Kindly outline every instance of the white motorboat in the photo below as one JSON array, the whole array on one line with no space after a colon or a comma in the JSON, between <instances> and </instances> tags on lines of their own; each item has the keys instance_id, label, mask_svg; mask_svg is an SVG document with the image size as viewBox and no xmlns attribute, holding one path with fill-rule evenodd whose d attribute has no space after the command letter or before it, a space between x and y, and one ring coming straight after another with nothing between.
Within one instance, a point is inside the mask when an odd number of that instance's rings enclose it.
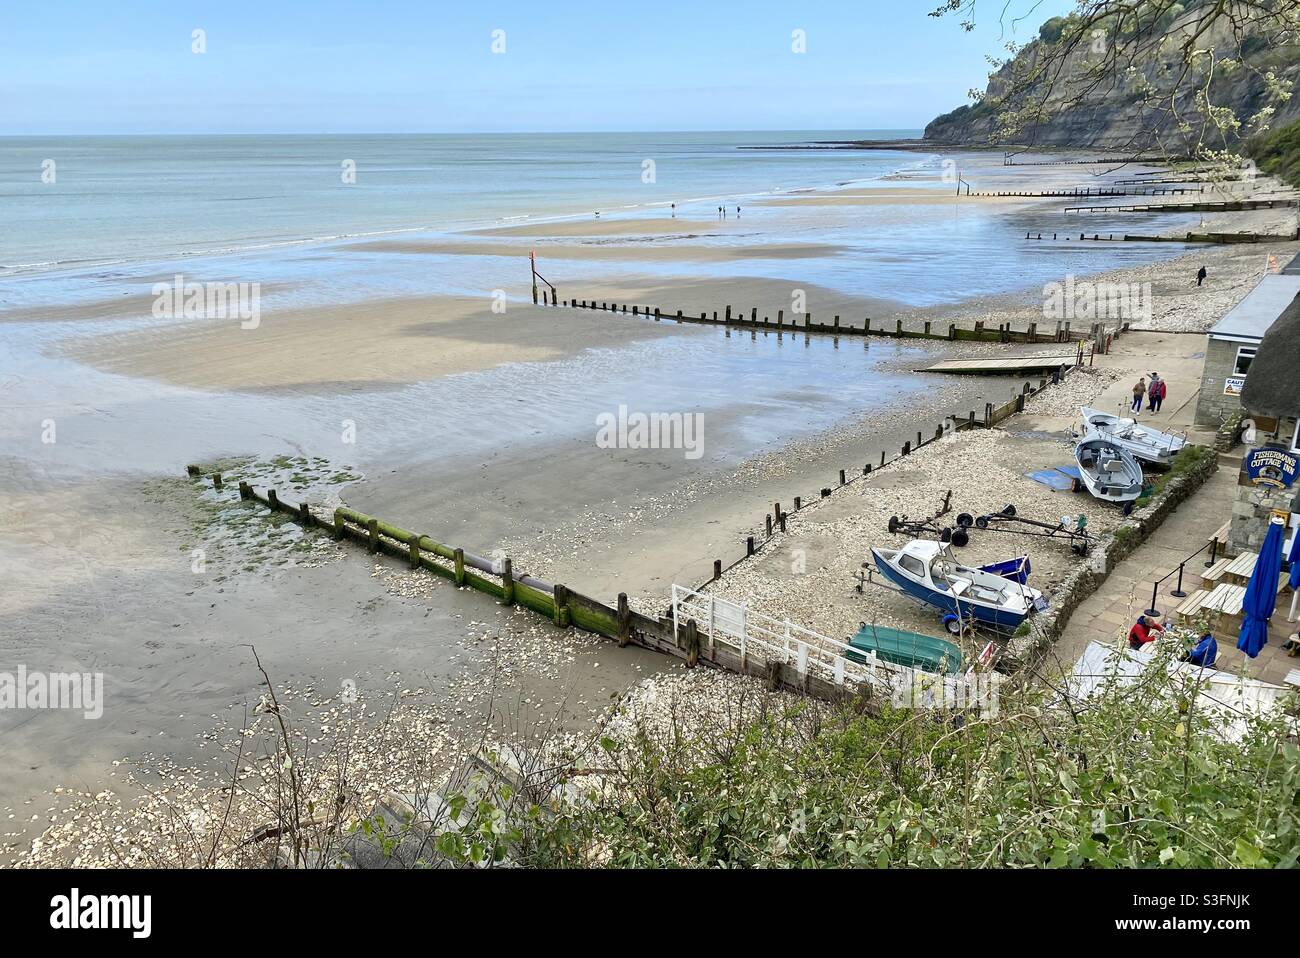
<instances>
[{"instance_id":1,"label":"white motorboat","mask_svg":"<svg viewBox=\"0 0 1300 958\"><path fill-rule=\"evenodd\" d=\"M1129 503L1137 499L1143 490L1144 479L1141 467L1129 451L1108 439L1095 436L1079 441L1075 448L1075 458L1084 485L1095 498L1116 503Z\"/></svg>"},{"instance_id":2,"label":"white motorboat","mask_svg":"<svg viewBox=\"0 0 1300 958\"><path fill-rule=\"evenodd\" d=\"M1088 407L1081 407L1084 427L1082 439L1097 437L1109 440L1132 454L1136 459L1156 465L1167 467L1186 443L1185 436L1168 433L1138 423L1133 419L1107 413Z\"/></svg>"}]
</instances>

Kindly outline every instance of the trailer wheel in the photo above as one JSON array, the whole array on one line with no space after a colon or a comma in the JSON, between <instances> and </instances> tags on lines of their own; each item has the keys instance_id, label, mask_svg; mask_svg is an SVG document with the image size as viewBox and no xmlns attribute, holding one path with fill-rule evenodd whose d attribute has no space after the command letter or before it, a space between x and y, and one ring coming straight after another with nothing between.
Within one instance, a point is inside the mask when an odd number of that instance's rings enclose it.
<instances>
[{"instance_id":1,"label":"trailer wheel","mask_svg":"<svg viewBox=\"0 0 1300 958\"><path fill-rule=\"evenodd\" d=\"M957 516L956 521L957 526L965 528L969 528L974 521L972 516L967 513L962 513Z\"/></svg>"},{"instance_id":2,"label":"trailer wheel","mask_svg":"<svg viewBox=\"0 0 1300 958\"><path fill-rule=\"evenodd\" d=\"M1012 504L1007 504L1001 511L1001 515L1009 517L1014 517L1016 514L1016 507Z\"/></svg>"},{"instance_id":3,"label":"trailer wheel","mask_svg":"<svg viewBox=\"0 0 1300 958\"><path fill-rule=\"evenodd\" d=\"M888 524L888 529L889 533L893 534L897 532L899 523L898 517L895 515L890 517Z\"/></svg>"},{"instance_id":4,"label":"trailer wheel","mask_svg":"<svg viewBox=\"0 0 1300 958\"><path fill-rule=\"evenodd\" d=\"M975 526L979 529L983 530L988 528L988 518L985 516L980 516L975 519Z\"/></svg>"},{"instance_id":5,"label":"trailer wheel","mask_svg":"<svg viewBox=\"0 0 1300 958\"><path fill-rule=\"evenodd\" d=\"M951 531L951 540L953 544L959 547L963 547L968 544L969 540L968 532L961 528Z\"/></svg>"},{"instance_id":6,"label":"trailer wheel","mask_svg":"<svg viewBox=\"0 0 1300 958\"><path fill-rule=\"evenodd\" d=\"M946 527L941 530L940 537L940 542L947 543L954 540L954 534L952 528Z\"/></svg>"},{"instance_id":7,"label":"trailer wheel","mask_svg":"<svg viewBox=\"0 0 1300 958\"><path fill-rule=\"evenodd\" d=\"M943 624L946 630L953 635L960 635L961 631L961 621L955 614L949 613L943 617Z\"/></svg>"}]
</instances>

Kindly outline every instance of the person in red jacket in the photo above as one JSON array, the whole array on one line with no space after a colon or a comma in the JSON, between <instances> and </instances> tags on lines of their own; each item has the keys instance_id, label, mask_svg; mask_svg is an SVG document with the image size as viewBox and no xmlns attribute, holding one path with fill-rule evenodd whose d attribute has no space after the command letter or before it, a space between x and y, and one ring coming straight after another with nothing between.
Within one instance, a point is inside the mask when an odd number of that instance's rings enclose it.
<instances>
[{"instance_id":1,"label":"person in red jacket","mask_svg":"<svg viewBox=\"0 0 1300 958\"><path fill-rule=\"evenodd\" d=\"M1144 616L1139 616L1135 624L1130 630L1128 637L1130 649L1139 649L1144 645L1153 641L1158 633L1163 631L1163 627L1159 623Z\"/></svg>"}]
</instances>

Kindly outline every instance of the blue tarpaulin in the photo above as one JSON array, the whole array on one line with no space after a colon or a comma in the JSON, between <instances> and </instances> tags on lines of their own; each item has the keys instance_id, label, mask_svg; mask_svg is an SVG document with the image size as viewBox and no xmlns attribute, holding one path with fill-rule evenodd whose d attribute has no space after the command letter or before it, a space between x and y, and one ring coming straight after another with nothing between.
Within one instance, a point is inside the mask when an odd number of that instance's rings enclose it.
<instances>
[{"instance_id":1,"label":"blue tarpaulin","mask_svg":"<svg viewBox=\"0 0 1300 958\"><path fill-rule=\"evenodd\" d=\"M1284 526L1280 519L1275 518L1271 520L1243 601L1243 622L1237 647L1251 658L1256 657L1268 639L1268 621L1275 610L1279 575L1281 567Z\"/></svg>"},{"instance_id":2,"label":"blue tarpaulin","mask_svg":"<svg viewBox=\"0 0 1300 958\"><path fill-rule=\"evenodd\" d=\"M1074 466L1059 466L1051 469L1038 470L1029 472L1026 476L1057 491L1069 491L1073 485L1073 480L1081 478L1078 468Z\"/></svg>"}]
</instances>

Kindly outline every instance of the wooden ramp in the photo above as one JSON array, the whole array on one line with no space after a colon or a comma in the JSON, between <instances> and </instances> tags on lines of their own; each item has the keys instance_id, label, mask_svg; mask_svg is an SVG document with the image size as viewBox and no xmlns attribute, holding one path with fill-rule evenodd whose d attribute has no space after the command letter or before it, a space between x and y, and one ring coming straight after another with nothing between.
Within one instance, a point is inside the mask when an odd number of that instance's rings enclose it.
<instances>
[{"instance_id":1,"label":"wooden ramp","mask_svg":"<svg viewBox=\"0 0 1300 958\"><path fill-rule=\"evenodd\" d=\"M1008 375L1015 373L1049 371L1062 367L1071 367L1077 362L1077 353L1060 355L1001 358L976 358L947 360L913 371L959 374Z\"/></svg>"}]
</instances>

